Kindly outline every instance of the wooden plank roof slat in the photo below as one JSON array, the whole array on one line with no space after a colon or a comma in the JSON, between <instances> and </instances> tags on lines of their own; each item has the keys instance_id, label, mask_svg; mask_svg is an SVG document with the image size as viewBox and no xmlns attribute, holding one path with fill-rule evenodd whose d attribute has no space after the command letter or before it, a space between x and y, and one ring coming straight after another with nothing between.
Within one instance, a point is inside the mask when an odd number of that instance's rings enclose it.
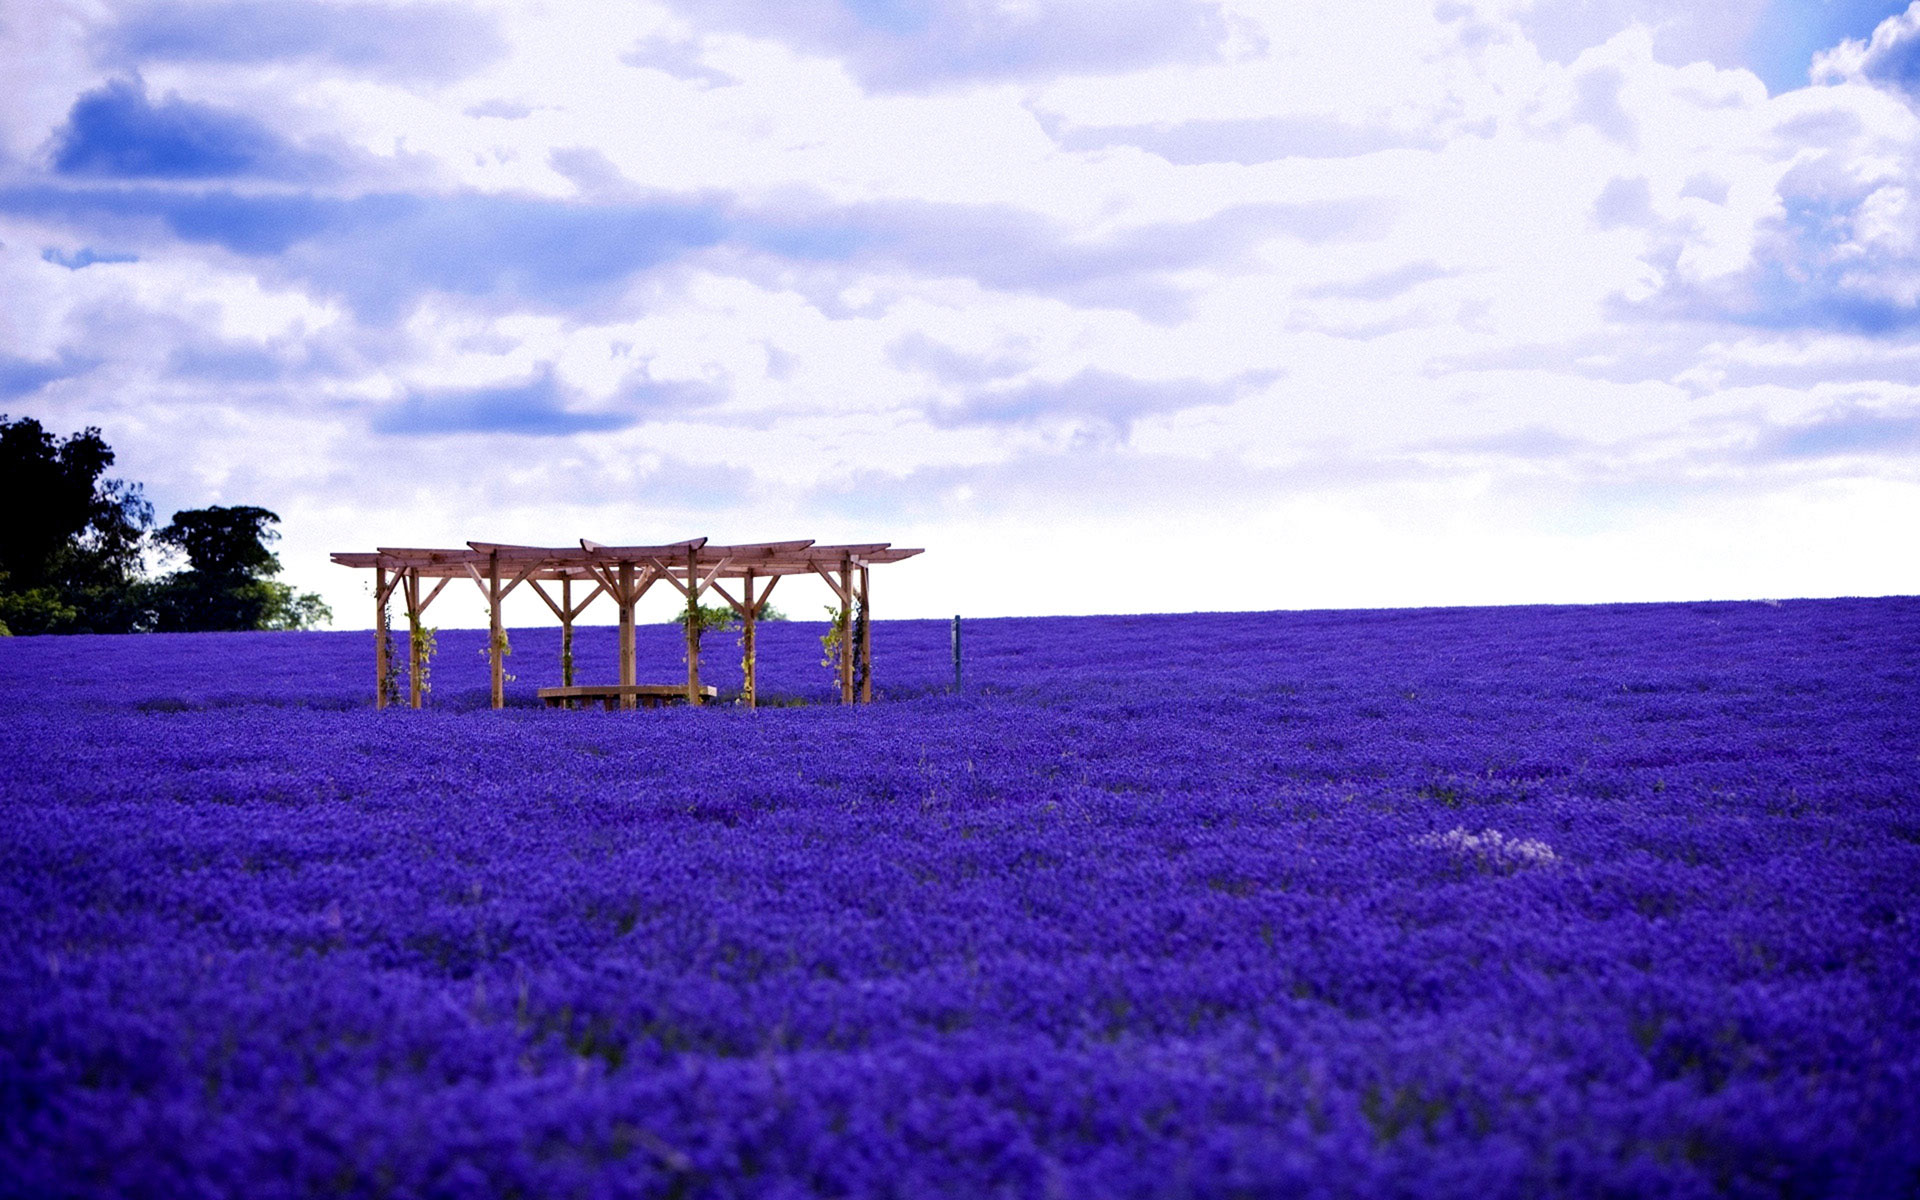
<instances>
[{"instance_id":1,"label":"wooden plank roof slat","mask_svg":"<svg viewBox=\"0 0 1920 1200\"><path fill-rule=\"evenodd\" d=\"M477 553L491 556L496 554L502 562L526 562L583 563L591 561L592 553L578 546L560 547L546 547L526 546L470 541L467 545Z\"/></svg>"},{"instance_id":2,"label":"wooden plank roof slat","mask_svg":"<svg viewBox=\"0 0 1920 1200\"><path fill-rule=\"evenodd\" d=\"M890 542L870 543L815 545L809 550L808 557L812 559L831 559L836 562L844 555L860 555L877 552L885 549L892 544Z\"/></svg>"},{"instance_id":3,"label":"wooden plank roof slat","mask_svg":"<svg viewBox=\"0 0 1920 1200\"><path fill-rule=\"evenodd\" d=\"M812 538L792 541L743 544L717 546L709 544L699 550L700 561L707 562L728 558L737 560L760 559L773 559L801 552L814 545Z\"/></svg>"},{"instance_id":4,"label":"wooden plank roof slat","mask_svg":"<svg viewBox=\"0 0 1920 1200\"><path fill-rule=\"evenodd\" d=\"M580 539L580 547L603 560L610 559L617 561L638 561L654 557L669 557L683 555L690 549L696 550L705 545L708 539L702 537L664 545L640 546L608 546L585 539Z\"/></svg>"}]
</instances>

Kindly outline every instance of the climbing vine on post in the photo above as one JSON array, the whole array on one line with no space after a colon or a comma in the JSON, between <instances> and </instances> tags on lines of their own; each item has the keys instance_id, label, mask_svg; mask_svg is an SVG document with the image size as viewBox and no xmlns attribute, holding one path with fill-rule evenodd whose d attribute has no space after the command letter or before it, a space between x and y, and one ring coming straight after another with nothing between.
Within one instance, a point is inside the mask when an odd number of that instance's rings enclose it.
<instances>
[{"instance_id":1,"label":"climbing vine on post","mask_svg":"<svg viewBox=\"0 0 1920 1200\"><path fill-rule=\"evenodd\" d=\"M699 605L696 610L698 615L698 631L701 635L709 631L723 630L732 626L736 620L735 614L729 607ZM674 623L685 625L690 614L683 612L674 618Z\"/></svg>"},{"instance_id":2,"label":"climbing vine on post","mask_svg":"<svg viewBox=\"0 0 1920 1200\"><path fill-rule=\"evenodd\" d=\"M497 649L502 661L511 656L513 652L507 630L503 627L491 640L489 646L482 647L479 652L482 658L490 658L491 651ZM570 647L562 660L569 679L571 678ZM514 674L503 672L503 681L514 682L518 678Z\"/></svg>"},{"instance_id":3,"label":"climbing vine on post","mask_svg":"<svg viewBox=\"0 0 1920 1200\"><path fill-rule=\"evenodd\" d=\"M379 687L377 706L384 707L397 704L399 697L397 675L392 666L392 649L390 615L390 605L383 595L380 599L379 619L374 632L376 640L377 676Z\"/></svg>"},{"instance_id":4,"label":"climbing vine on post","mask_svg":"<svg viewBox=\"0 0 1920 1200\"><path fill-rule=\"evenodd\" d=\"M689 646L697 651L705 632L729 629L735 624L735 616L730 608L717 606L696 605L674 617L674 623L681 624L684 630L691 622L693 627L690 634Z\"/></svg>"},{"instance_id":5,"label":"climbing vine on post","mask_svg":"<svg viewBox=\"0 0 1920 1200\"><path fill-rule=\"evenodd\" d=\"M825 607L830 623L829 632L820 638L824 653L821 665L832 669L838 678L840 659L847 650L842 637L842 619L843 613L840 607L830 605Z\"/></svg>"},{"instance_id":6,"label":"climbing vine on post","mask_svg":"<svg viewBox=\"0 0 1920 1200\"><path fill-rule=\"evenodd\" d=\"M870 665L865 656L858 649L866 644L868 616L866 601L862 598L856 602L850 635L852 644L845 652L853 653L855 669L854 694L859 697L865 692Z\"/></svg>"},{"instance_id":7,"label":"climbing vine on post","mask_svg":"<svg viewBox=\"0 0 1920 1200\"><path fill-rule=\"evenodd\" d=\"M425 626L417 612L409 612L410 673L417 663L417 678L410 681L419 696L423 698L431 691L431 662L437 650L436 628Z\"/></svg>"}]
</instances>

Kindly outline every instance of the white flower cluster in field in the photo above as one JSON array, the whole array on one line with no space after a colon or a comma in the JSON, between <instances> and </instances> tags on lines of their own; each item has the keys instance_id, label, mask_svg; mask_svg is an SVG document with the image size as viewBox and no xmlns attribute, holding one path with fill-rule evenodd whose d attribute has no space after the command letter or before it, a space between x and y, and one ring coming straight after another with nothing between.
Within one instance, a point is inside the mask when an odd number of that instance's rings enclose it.
<instances>
[{"instance_id":1,"label":"white flower cluster in field","mask_svg":"<svg viewBox=\"0 0 1920 1200\"><path fill-rule=\"evenodd\" d=\"M1552 866L1560 861L1549 844L1541 840L1508 838L1499 831L1489 828L1475 835L1460 826L1443 833L1428 834L1414 839L1417 845L1443 849L1463 857L1472 857L1487 865L1511 868Z\"/></svg>"}]
</instances>

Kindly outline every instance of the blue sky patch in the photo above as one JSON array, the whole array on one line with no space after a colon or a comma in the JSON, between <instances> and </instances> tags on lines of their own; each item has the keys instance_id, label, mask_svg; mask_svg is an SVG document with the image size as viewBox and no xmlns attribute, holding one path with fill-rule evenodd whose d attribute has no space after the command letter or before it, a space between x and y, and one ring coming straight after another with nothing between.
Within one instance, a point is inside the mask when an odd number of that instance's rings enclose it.
<instances>
[{"instance_id":1,"label":"blue sky patch","mask_svg":"<svg viewBox=\"0 0 1920 1200\"><path fill-rule=\"evenodd\" d=\"M637 423L637 414L610 412L579 412L568 409L568 392L557 383L551 367L546 367L524 382L468 388L454 388L417 391L375 419L376 431L392 434L488 433L548 437L622 429Z\"/></svg>"},{"instance_id":2,"label":"blue sky patch","mask_svg":"<svg viewBox=\"0 0 1920 1200\"><path fill-rule=\"evenodd\" d=\"M53 247L42 249L42 260L72 270L80 270L95 264L131 263L139 261L138 256L130 253L101 252L85 246L76 251L69 252Z\"/></svg>"},{"instance_id":3,"label":"blue sky patch","mask_svg":"<svg viewBox=\"0 0 1920 1200\"><path fill-rule=\"evenodd\" d=\"M450 81L500 56L505 49L493 20L470 7L451 3L326 3L321 0L213 0L209 2L162 1L136 6L103 38L108 57L133 65L145 62L261 63L308 61L356 74L393 78Z\"/></svg>"},{"instance_id":4,"label":"blue sky patch","mask_svg":"<svg viewBox=\"0 0 1920 1200\"><path fill-rule=\"evenodd\" d=\"M1849 455L1900 453L1920 448L1920 417L1912 413L1893 415L1854 411L1845 411L1808 425L1777 430L1762 440L1762 452L1770 456L1785 458L1810 458Z\"/></svg>"},{"instance_id":5,"label":"blue sky patch","mask_svg":"<svg viewBox=\"0 0 1920 1200\"><path fill-rule=\"evenodd\" d=\"M118 79L80 97L74 104L66 126L59 133L53 157L54 169L63 175L128 179L202 180L251 175L302 177L313 175L319 164L297 151L261 123L245 115L169 97L156 104L149 101L144 87L138 80Z\"/></svg>"},{"instance_id":6,"label":"blue sky patch","mask_svg":"<svg viewBox=\"0 0 1920 1200\"><path fill-rule=\"evenodd\" d=\"M54 361L40 360L0 354L0 399L11 399L34 394L50 383L82 373L99 364L96 358L81 358L65 355Z\"/></svg>"},{"instance_id":7,"label":"blue sky patch","mask_svg":"<svg viewBox=\"0 0 1920 1200\"><path fill-rule=\"evenodd\" d=\"M308 194L249 195L225 190L191 192L157 188L64 188L42 185L0 189L0 209L110 229L156 221L184 241L217 245L238 255L275 259L276 269L302 278L381 317L401 313L427 291L508 298L544 305L574 303L602 294L637 273L723 238L728 224L713 206L664 202L596 206L532 197L464 193L442 196L395 193L340 198Z\"/></svg>"}]
</instances>

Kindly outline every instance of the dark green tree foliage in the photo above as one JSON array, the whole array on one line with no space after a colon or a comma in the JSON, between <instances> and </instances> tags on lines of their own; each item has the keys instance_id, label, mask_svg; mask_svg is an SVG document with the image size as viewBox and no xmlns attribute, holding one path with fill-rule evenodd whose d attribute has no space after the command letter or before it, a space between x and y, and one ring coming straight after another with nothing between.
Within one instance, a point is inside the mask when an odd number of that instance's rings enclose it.
<instances>
[{"instance_id":1,"label":"dark green tree foliage","mask_svg":"<svg viewBox=\"0 0 1920 1200\"><path fill-rule=\"evenodd\" d=\"M157 542L187 555L189 567L158 580L151 592L156 628L163 631L192 632L219 630L300 629L331 619L331 612L315 593L294 593L289 586L271 578L282 566L267 544L278 539L278 515L255 506L212 507L176 512L170 522L155 535Z\"/></svg>"},{"instance_id":2,"label":"dark green tree foliage","mask_svg":"<svg viewBox=\"0 0 1920 1200\"><path fill-rule=\"evenodd\" d=\"M736 628L740 625L740 619L731 607L699 605L700 633ZM769 604L762 608L756 620L761 623L784 621L788 619L781 611ZM668 623L685 626L687 619L686 609L682 608Z\"/></svg>"},{"instance_id":3,"label":"dark green tree foliage","mask_svg":"<svg viewBox=\"0 0 1920 1200\"><path fill-rule=\"evenodd\" d=\"M156 534L158 540L186 553L192 571L212 576L256 577L277 574L281 567L278 557L267 548L267 543L279 539L278 531L268 527L279 523L279 516L263 508L250 506L214 507L176 512L169 524Z\"/></svg>"},{"instance_id":4,"label":"dark green tree foliage","mask_svg":"<svg viewBox=\"0 0 1920 1200\"><path fill-rule=\"evenodd\" d=\"M153 523L153 511L138 485L101 477L115 458L96 427L58 440L33 418L12 419L0 413L0 568L0 628L19 634L50 632L126 632L141 628L146 614L142 603L141 554L145 533Z\"/></svg>"},{"instance_id":5,"label":"dark green tree foliage","mask_svg":"<svg viewBox=\"0 0 1920 1200\"><path fill-rule=\"evenodd\" d=\"M273 578L281 565L267 545L277 537L278 516L264 508L241 506L180 511L154 538L161 546L186 554L189 566L157 580L145 578L142 558L155 517L139 485L102 477L116 458L96 427L58 439L33 418L0 418L0 634L310 628L332 617L318 595L297 592Z\"/></svg>"}]
</instances>

